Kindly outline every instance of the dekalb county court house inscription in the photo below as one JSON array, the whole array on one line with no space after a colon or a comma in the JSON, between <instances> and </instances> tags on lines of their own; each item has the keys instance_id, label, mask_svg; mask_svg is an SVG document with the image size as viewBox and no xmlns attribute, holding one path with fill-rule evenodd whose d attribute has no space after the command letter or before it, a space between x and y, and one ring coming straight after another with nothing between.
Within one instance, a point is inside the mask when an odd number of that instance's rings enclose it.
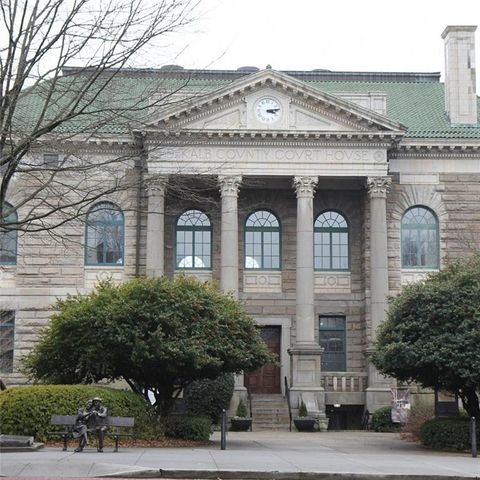
<instances>
[{"instance_id":1,"label":"dekalb county court house inscription","mask_svg":"<svg viewBox=\"0 0 480 480\"><path fill-rule=\"evenodd\" d=\"M168 147L159 149L157 153L159 160L166 161L203 162L216 162L269 163L305 163L309 164L316 163L351 163L368 164L386 162L386 150L364 148L360 149L309 148L278 148L206 147L196 146L194 147Z\"/></svg>"},{"instance_id":2,"label":"dekalb county court house inscription","mask_svg":"<svg viewBox=\"0 0 480 480\"><path fill-rule=\"evenodd\" d=\"M306 148L298 147L286 148L266 146L262 147L254 146L250 147L238 146L196 146L162 146L149 152L149 168L152 173L164 175L181 173L182 171L188 174L211 174L244 175L246 171L251 175L272 175L276 176L287 175L373 176L386 175L388 169L386 148L336 148L326 147Z\"/></svg>"}]
</instances>

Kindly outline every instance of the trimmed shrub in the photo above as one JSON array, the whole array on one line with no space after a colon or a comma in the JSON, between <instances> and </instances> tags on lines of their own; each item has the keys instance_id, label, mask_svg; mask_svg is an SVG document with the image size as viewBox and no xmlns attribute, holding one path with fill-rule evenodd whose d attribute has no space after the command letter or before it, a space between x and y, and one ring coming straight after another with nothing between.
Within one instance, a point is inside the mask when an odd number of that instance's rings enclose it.
<instances>
[{"instance_id":1,"label":"trimmed shrub","mask_svg":"<svg viewBox=\"0 0 480 480\"><path fill-rule=\"evenodd\" d=\"M46 441L47 437L46 432L55 430L50 424L51 415L57 414L64 415L75 415L80 407L84 406L87 399L97 396L101 397L108 410L108 414L114 416L130 416L135 417L135 423L134 434L139 438L156 438L159 432L157 427L158 423L155 418L151 407L138 395L132 392L104 387L80 385L34 385L30 386L14 387L0 392L0 423L2 433L7 434L35 436L36 441Z\"/></svg>"},{"instance_id":2,"label":"trimmed shrub","mask_svg":"<svg viewBox=\"0 0 480 480\"><path fill-rule=\"evenodd\" d=\"M210 418L204 416L182 415L176 415L168 418L165 425L165 435L169 437L178 438L188 440L200 440L205 441L209 439L211 432L211 423Z\"/></svg>"},{"instance_id":3,"label":"trimmed shrub","mask_svg":"<svg viewBox=\"0 0 480 480\"><path fill-rule=\"evenodd\" d=\"M210 416L212 423L218 423L221 413L223 409L227 410L234 390L234 377L230 372L222 375L213 380L205 379L192 382L186 390L184 396L188 411L193 415Z\"/></svg>"},{"instance_id":4,"label":"trimmed shrub","mask_svg":"<svg viewBox=\"0 0 480 480\"><path fill-rule=\"evenodd\" d=\"M396 432L400 430L401 426L400 424L393 423L391 419L391 407L382 407L374 412L372 415L372 420L371 425L373 430L377 432Z\"/></svg>"},{"instance_id":5,"label":"trimmed shrub","mask_svg":"<svg viewBox=\"0 0 480 480\"><path fill-rule=\"evenodd\" d=\"M420 441L420 433L422 425L428 420L432 419L434 416L434 409L433 405L420 404L412 407L409 413L408 418L406 423L402 425L401 429L402 433L407 434L411 440L416 442Z\"/></svg>"},{"instance_id":6,"label":"trimmed shrub","mask_svg":"<svg viewBox=\"0 0 480 480\"><path fill-rule=\"evenodd\" d=\"M241 398L240 400L236 410L236 416L242 418L247 418L248 416L248 412L247 407L243 400Z\"/></svg>"},{"instance_id":7,"label":"trimmed shrub","mask_svg":"<svg viewBox=\"0 0 480 480\"><path fill-rule=\"evenodd\" d=\"M308 413L306 405L303 400L302 400L299 407L298 416L299 418L303 418L308 416Z\"/></svg>"},{"instance_id":8,"label":"trimmed shrub","mask_svg":"<svg viewBox=\"0 0 480 480\"><path fill-rule=\"evenodd\" d=\"M429 420L424 423L421 428L420 435L421 442L424 446L437 449L455 450L458 451L468 450L471 448L470 437L470 419L467 417L454 417L450 418L442 418ZM477 438L480 438L480 426L477 421Z\"/></svg>"}]
</instances>

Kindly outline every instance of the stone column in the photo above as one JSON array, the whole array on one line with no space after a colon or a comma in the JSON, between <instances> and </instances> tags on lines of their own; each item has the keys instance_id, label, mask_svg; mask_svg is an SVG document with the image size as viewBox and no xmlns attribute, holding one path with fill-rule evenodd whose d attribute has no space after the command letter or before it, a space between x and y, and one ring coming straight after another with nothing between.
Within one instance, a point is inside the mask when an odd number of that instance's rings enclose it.
<instances>
[{"instance_id":1,"label":"stone column","mask_svg":"<svg viewBox=\"0 0 480 480\"><path fill-rule=\"evenodd\" d=\"M164 230L165 196L165 189L167 181L167 177L156 175L148 175L145 181L148 198L147 225L146 260L146 273L147 277L161 277L164 273Z\"/></svg>"},{"instance_id":2,"label":"stone column","mask_svg":"<svg viewBox=\"0 0 480 480\"><path fill-rule=\"evenodd\" d=\"M241 181L241 176L233 176L231 177L221 176L218 178L221 195L221 289L226 292L231 292L238 299L239 286L238 279L239 274L238 241L238 194Z\"/></svg>"},{"instance_id":3,"label":"stone column","mask_svg":"<svg viewBox=\"0 0 480 480\"><path fill-rule=\"evenodd\" d=\"M239 275L238 236L238 195L242 177L240 176L219 176L218 180L221 194L221 266L220 279L221 289L226 292L230 292L236 298L238 298L239 292L239 283L238 279ZM241 372L240 374L235 375L235 393L232 407L237 404L240 398L246 399L246 389L244 385L244 376Z\"/></svg>"},{"instance_id":4,"label":"stone column","mask_svg":"<svg viewBox=\"0 0 480 480\"><path fill-rule=\"evenodd\" d=\"M315 189L318 182L318 177L294 177L294 186L297 197L297 235L296 258L296 341L294 346L290 349L292 378L291 396L293 408L297 408L301 400L304 401L310 414L320 419L325 419L325 397L324 390L321 386L321 354L322 350L315 340L315 328L316 322L314 306L314 264L313 241L313 198Z\"/></svg>"},{"instance_id":5,"label":"stone column","mask_svg":"<svg viewBox=\"0 0 480 480\"><path fill-rule=\"evenodd\" d=\"M376 335L376 331L381 322L385 319L385 314L387 307L387 297L389 292L388 279L387 225L386 214L386 199L391 183L391 177L372 177L367 179L367 188L370 199L370 319L371 325L369 331L370 343L366 354L371 353ZM368 374L369 373L367 393L367 408L371 413L383 405L390 405L391 399L390 386L393 380L381 376L373 365L369 362Z\"/></svg>"},{"instance_id":6,"label":"stone column","mask_svg":"<svg viewBox=\"0 0 480 480\"><path fill-rule=\"evenodd\" d=\"M294 182L297 198L297 244L296 267L296 347L315 345L314 291L314 266L313 243L313 198L315 189L318 181L318 177L295 177Z\"/></svg>"}]
</instances>

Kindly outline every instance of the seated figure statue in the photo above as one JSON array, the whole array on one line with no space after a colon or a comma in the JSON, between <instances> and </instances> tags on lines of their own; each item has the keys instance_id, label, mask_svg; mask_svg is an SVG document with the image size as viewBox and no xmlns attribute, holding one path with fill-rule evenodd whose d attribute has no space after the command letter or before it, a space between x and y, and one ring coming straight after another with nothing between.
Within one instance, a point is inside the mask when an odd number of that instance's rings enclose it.
<instances>
[{"instance_id":1,"label":"seated figure statue","mask_svg":"<svg viewBox=\"0 0 480 480\"><path fill-rule=\"evenodd\" d=\"M95 398L87 400L85 407L80 408L78 412L75 425L73 430L74 438L79 438L79 444L75 451L76 452L82 452L84 448L88 443L88 432L95 431L98 437L98 452L103 452L104 434L107 428L107 409L102 403L102 399L96 396Z\"/></svg>"}]
</instances>

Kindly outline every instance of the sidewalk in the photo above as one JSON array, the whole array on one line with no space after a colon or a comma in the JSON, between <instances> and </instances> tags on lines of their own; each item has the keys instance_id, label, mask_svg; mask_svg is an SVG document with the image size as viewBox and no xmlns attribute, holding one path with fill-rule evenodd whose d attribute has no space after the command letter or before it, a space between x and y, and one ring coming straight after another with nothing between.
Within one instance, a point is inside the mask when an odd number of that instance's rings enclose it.
<instances>
[{"instance_id":1,"label":"sidewalk","mask_svg":"<svg viewBox=\"0 0 480 480\"><path fill-rule=\"evenodd\" d=\"M34 452L2 453L0 459L0 474L4 476L25 477L93 477L102 476L186 478L230 478L273 479L286 478L293 480L308 478L317 479L346 479L389 478L394 475L396 480L410 478L422 479L428 477L432 479L449 476L449 480L456 478L480 478L480 459L474 459L466 454L432 452L400 439L397 434L361 432L295 433L281 432L229 432L226 451L221 451L219 433L214 434L211 445L195 448L121 448L117 454L107 450L103 454L87 449L82 453L73 453L73 443L68 452L62 452L60 448L47 448Z\"/></svg>"}]
</instances>

